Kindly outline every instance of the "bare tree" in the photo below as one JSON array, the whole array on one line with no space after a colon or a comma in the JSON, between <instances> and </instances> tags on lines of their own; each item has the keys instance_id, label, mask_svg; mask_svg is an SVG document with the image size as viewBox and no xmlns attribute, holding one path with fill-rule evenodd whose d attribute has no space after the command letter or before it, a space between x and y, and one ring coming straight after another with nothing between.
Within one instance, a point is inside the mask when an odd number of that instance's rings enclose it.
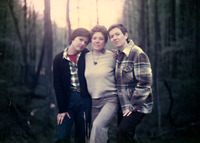
<instances>
[{"instance_id":1,"label":"bare tree","mask_svg":"<svg viewBox=\"0 0 200 143\"><path fill-rule=\"evenodd\" d=\"M25 31L20 30L19 24L19 20L17 18L15 14L13 4L14 6L13 0L9 0L8 3L9 8L11 13L11 15L13 19L14 24L17 36L18 39L21 47L22 55L22 59L23 63L22 61L21 66L23 77L22 81L24 84L24 82L28 83L29 82L28 79L28 70L29 66L28 61L28 55L27 51L28 47L27 46L30 41L30 36L33 29L31 27L28 31L27 26L27 5L26 0L24 0L23 12L24 16L24 20L23 25L24 23L23 29Z\"/></svg>"},{"instance_id":2,"label":"bare tree","mask_svg":"<svg viewBox=\"0 0 200 143\"><path fill-rule=\"evenodd\" d=\"M164 80L164 84L167 90L168 90L170 103L169 106L168 113L167 113L171 127L176 127L175 123L172 116L172 110L174 103L174 99L173 99L171 87L169 86L167 80Z\"/></svg>"},{"instance_id":3,"label":"bare tree","mask_svg":"<svg viewBox=\"0 0 200 143\"><path fill-rule=\"evenodd\" d=\"M80 14L79 16L80 12L80 9L79 4L80 0L78 0L77 5L78 17L78 26L79 28L80 20Z\"/></svg>"},{"instance_id":4,"label":"bare tree","mask_svg":"<svg viewBox=\"0 0 200 143\"><path fill-rule=\"evenodd\" d=\"M145 37L146 41L145 40L146 45L145 52L148 54L146 55L150 55L150 22L149 18L150 20L149 16L150 18L149 13L149 5L150 5L148 1L146 4L146 18L145 16L146 20L145 26L146 32L146 39Z\"/></svg>"},{"instance_id":5,"label":"bare tree","mask_svg":"<svg viewBox=\"0 0 200 143\"><path fill-rule=\"evenodd\" d=\"M175 42L176 40L176 0L171 0L170 3L170 9L171 13L170 20L171 24L170 22L170 42Z\"/></svg>"},{"instance_id":6,"label":"bare tree","mask_svg":"<svg viewBox=\"0 0 200 143\"><path fill-rule=\"evenodd\" d=\"M96 0L96 7L97 19L97 26L99 23L99 17L98 4L98 0Z\"/></svg>"},{"instance_id":7,"label":"bare tree","mask_svg":"<svg viewBox=\"0 0 200 143\"><path fill-rule=\"evenodd\" d=\"M7 7L4 8L3 21L3 31L2 38L5 39L6 39L6 35L7 25L6 23L7 19ZM0 58L3 62L4 61L5 55L5 53L6 43L4 39L1 47L0 45Z\"/></svg>"},{"instance_id":8,"label":"bare tree","mask_svg":"<svg viewBox=\"0 0 200 143\"><path fill-rule=\"evenodd\" d=\"M34 91L38 84L40 73L42 67L45 54L45 52L49 55L49 60L52 60L51 53L50 55L52 48L52 40L49 39L52 39L48 36L52 36L51 24L50 19L50 12L48 16L45 12L46 16L46 18L45 27L48 29L45 29L45 33L43 41L42 49L39 57L39 61L38 65L36 69L37 69L36 73L31 72L29 73L29 67L31 66L29 62L29 60L36 60L35 53L36 48L33 44L34 48L30 49L31 54L33 54L32 56L28 56L28 44L33 40L36 35L34 37L34 32L36 25L35 21L36 23L37 14L33 12L33 17L31 25L29 25L29 29L28 30L27 17L27 7L26 0L24 0L23 13L23 19L24 17L23 26L23 30L25 31L20 30L19 21L14 11L14 5L13 0L9 0L8 4L14 24L18 40L19 40L20 45L22 53L22 61L23 61L21 65L23 77L22 81L27 83L31 85L31 90ZM28 82L30 81L27 81L29 74L33 76L31 76L32 78L31 83ZM51 72L51 65L48 65L46 69L50 69ZM50 9L50 5L49 8L47 6L47 9L51 10ZM45 51L45 47L48 47L46 51ZM51 78L50 72L48 75ZM47 50L49 50L50 49L49 53ZM30 13L29 16L31 16ZM32 38L29 37L33 36L32 37ZM48 41L48 43L45 42ZM51 63L51 61L48 62Z\"/></svg>"},{"instance_id":9,"label":"bare tree","mask_svg":"<svg viewBox=\"0 0 200 143\"><path fill-rule=\"evenodd\" d=\"M67 3L66 8L67 6L66 11L66 19L67 25L68 29L67 27L68 31L68 42L70 42L71 31L71 27L70 14L69 5L70 7L70 0L67 0Z\"/></svg>"},{"instance_id":10,"label":"bare tree","mask_svg":"<svg viewBox=\"0 0 200 143\"><path fill-rule=\"evenodd\" d=\"M146 33L145 24L146 26L145 21L146 23L145 19L146 21L145 5L146 1L145 0L141 0L140 3L140 11L139 9L140 13L139 11L140 15L140 21L139 19L140 24L138 24L139 35L138 38L139 36L138 42L139 40L139 45L146 53L146 48L145 41L147 37L146 38Z\"/></svg>"},{"instance_id":11,"label":"bare tree","mask_svg":"<svg viewBox=\"0 0 200 143\"><path fill-rule=\"evenodd\" d=\"M195 0L195 7L196 5L195 10L195 14L197 18L196 17L195 23L195 27L196 31L195 36L195 48L194 52L195 62L195 69L194 73L195 72L194 74L196 75L200 72L199 57L199 51L200 43L199 45L200 35L199 36L200 28L200 21L198 17L200 17L200 11L199 6L200 8L200 2L199 0Z\"/></svg>"},{"instance_id":12,"label":"bare tree","mask_svg":"<svg viewBox=\"0 0 200 143\"><path fill-rule=\"evenodd\" d=\"M45 63L44 61L45 67L46 82L47 88L47 96L51 95L51 93L48 93L51 91L52 79L52 57L53 45L52 30L52 26L50 16L51 18L50 13L50 0L44 0L45 4L44 17L44 28L45 32L44 37L45 56Z\"/></svg>"},{"instance_id":13,"label":"bare tree","mask_svg":"<svg viewBox=\"0 0 200 143\"><path fill-rule=\"evenodd\" d=\"M28 47L29 47L28 50L30 61L30 70L29 70L32 77L35 76L36 59L36 52L37 46L36 42L37 44L36 39L37 35L35 34L37 33L36 30L36 20L37 16L34 9L32 10L33 9L29 9L29 18L30 18L28 23L29 27L31 24L31 20L33 24L33 31L31 35L31 40Z\"/></svg>"},{"instance_id":14,"label":"bare tree","mask_svg":"<svg viewBox=\"0 0 200 143\"><path fill-rule=\"evenodd\" d=\"M44 14L44 28L45 32L44 37L45 60L44 58L45 75L45 82L46 94L47 105L46 115L49 115L50 113L50 105L52 97L52 68L53 46L52 26L51 21L51 13L50 4L50 0L44 0L44 7L45 5ZM50 120L49 116L45 116L44 119L46 121L43 128L46 130L49 128Z\"/></svg>"},{"instance_id":15,"label":"bare tree","mask_svg":"<svg viewBox=\"0 0 200 143\"><path fill-rule=\"evenodd\" d=\"M156 98L157 109L158 117L158 131L160 131L161 125L161 108L160 101L159 86L158 87L159 83L158 84L159 80L159 73L158 75L159 69L159 50L161 46L160 43L161 42L160 35L160 26L158 14L158 0L156 0L154 1L154 5L155 13L154 18L155 34L155 44L154 61L154 90L155 90L154 95Z\"/></svg>"}]
</instances>

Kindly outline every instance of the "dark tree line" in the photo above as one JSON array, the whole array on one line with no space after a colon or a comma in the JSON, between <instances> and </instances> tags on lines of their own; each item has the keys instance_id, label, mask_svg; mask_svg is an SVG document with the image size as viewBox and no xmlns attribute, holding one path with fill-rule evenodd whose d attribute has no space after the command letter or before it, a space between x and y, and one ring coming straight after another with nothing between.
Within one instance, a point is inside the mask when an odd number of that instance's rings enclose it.
<instances>
[{"instance_id":1,"label":"dark tree line","mask_svg":"<svg viewBox=\"0 0 200 143\"><path fill-rule=\"evenodd\" d=\"M153 74L154 109L154 110L150 119L152 119L152 124L156 125L150 129L153 133L155 127L158 134L162 133L163 129L182 127L192 123L197 124L200 120L200 115L198 111L199 106L198 103L200 100L199 95L200 93L198 89L200 77L199 75L200 65L199 58L200 54L199 49L199 33L200 21L199 17L200 11L200 2L197 0L144 0L125 0L123 22L129 30L129 35L134 41L138 45L147 53L150 58L152 64Z\"/></svg>"},{"instance_id":2,"label":"dark tree line","mask_svg":"<svg viewBox=\"0 0 200 143\"><path fill-rule=\"evenodd\" d=\"M1 105L1 115L2 121L0 125L0 129L1 135L0 142L4 141L10 136L17 137L16 141L29 135L35 142L40 142L38 134L39 133L49 134L50 127L53 128L52 117L48 115L54 113L52 109L55 105L52 86L52 69L53 47L53 37L50 10L50 0L44 0L44 20L39 20L33 6L28 8L26 0L21 2L10 0L4 0L0 2L1 6L1 19L0 26L1 34L0 51L1 61L0 66L1 72L0 81L1 91L0 95L2 96ZM15 142L15 139L10 138L10 142ZM42 143L47 141L41 140ZM42 122L43 126L39 126Z\"/></svg>"}]
</instances>

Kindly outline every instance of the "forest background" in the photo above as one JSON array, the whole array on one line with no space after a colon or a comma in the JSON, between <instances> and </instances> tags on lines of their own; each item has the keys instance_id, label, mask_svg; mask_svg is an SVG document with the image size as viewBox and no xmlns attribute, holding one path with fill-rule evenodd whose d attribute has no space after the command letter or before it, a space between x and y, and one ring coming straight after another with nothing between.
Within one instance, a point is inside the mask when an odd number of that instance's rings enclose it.
<instances>
[{"instance_id":1,"label":"forest background","mask_svg":"<svg viewBox=\"0 0 200 143\"><path fill-rule=\"evenodd\" d=\"M152 66L154 84L153 82L154 105L153 112L147 116L138 127L136 131L136 139L137 143L195 143L200 142L200 77L200 62L199 58L200 54L199 48L200 36L200 0L124 0L123 5L117 5L123 7L122 15L115 23L123 23L129 32L129 37L146 52L150 59ZM0 103L0 143L53 143L56 132L56 123L57 105L54 92L52 85L52 61L54 56L58 53L63 50L68 43L69 35L73 30L70 19L70 0L67 0L66 7L66 27L62 28L55 23L51 21L50 4L50 0L43 0L44 8L44 14L42 19L34 9L27 6L27 1L11 0L0 0L0 94L1 98ZM109 133L111 143L116 141L116 122L113 122L112 127ZM96 24L101 24L101 18L98 14L98 0L96 0ZM109 42L106 48L111 49L113 48ZM108 0L115 4L116 0Z\"/></svg>"}]
</instances>

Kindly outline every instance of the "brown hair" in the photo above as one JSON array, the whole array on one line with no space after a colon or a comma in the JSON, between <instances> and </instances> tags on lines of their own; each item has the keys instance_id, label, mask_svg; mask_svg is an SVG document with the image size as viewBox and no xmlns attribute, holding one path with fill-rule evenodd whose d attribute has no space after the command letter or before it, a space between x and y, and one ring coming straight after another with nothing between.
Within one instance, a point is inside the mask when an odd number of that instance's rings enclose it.
<instances>
[{"instance_id":1,"label":"brown hair","mask_svg":"<svg viewBox=\"0 0 200 143\"><path fill-rule=\"evenodd\" d=\"M119 28L123 34L124 36L126 32L127 34L127 29L122 25L124 24L114 24L110 26L108 30L108 32L109 32L115 28Z\"/></svg>"},{"instance_id":2,"label":"brown hair","mask_svg":"<svg viewBox=\"0 0 200 143\"><path fill-rule=\"evenodd\" d=\"M129 32L127 30L123 25L124 24L114 24L110 26L108 30L108 33L115 28L121 29L120 30L123 34L124 35ZM126 40L129 44L129 38L128 38ZM110 35L109 36L110 38Z\"/></svg>"},{"instance_id":3,"label":"brown hair","mask_svg":"<svg viewBox=\"0 0 200 143\"><path fill-rule=\"evenodd\" d=\"M91 39L93 37L94 33L99 32L101 32L103 35L105 39L105 44L107 42L108 38L108 32L106 27L101 25L95 25L97 26L93 27L90 33L91 33Z\"/></svg>"},{"instance_id":4,"label":"brown hair","mask_svg":"<svg viewBox=\"0 0 200 143\"><path fill-rule=\"evenodd\" d=\"M70 41L70 45L74 39L79 36L87 37L89 41L88 42L89 44L90 40L90 36L91 38L90 33L87 29L83 28L78 28L76 29L75 29L71 35Z\"/></svg>"}]
</instances>

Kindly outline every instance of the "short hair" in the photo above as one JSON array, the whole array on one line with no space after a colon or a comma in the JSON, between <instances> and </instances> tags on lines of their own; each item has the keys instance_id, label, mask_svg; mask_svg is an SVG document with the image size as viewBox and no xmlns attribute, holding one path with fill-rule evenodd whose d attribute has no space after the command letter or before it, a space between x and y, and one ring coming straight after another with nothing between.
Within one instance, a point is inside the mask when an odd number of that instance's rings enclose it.
<instances>
[{"instance_id":1,"label":"short hair","mask_svg":"<svg viewBox=\"0 0 200 143\"><path fill-rule=\"evenodd\" d=\"M90 33L87 29L83 28L78 28L74 30L71 35L70 40L70 45L74 39L79 36L86 37L88 38L88 44L90 41L90 36L91 38Z\"/></svg>"},{"instance_id":2,"label":"short hair","mask_svg":"<svg viewBox=\"0 0 200 143\"><path fill-rule=\"evenodd\" d=\"M120 29L124 36L127 32L128 33L127 29L122 25L124 24L114 24L110 26L108 30L108 33L115 28L116 28ZM127 37L127 42L129 42L129 39ZM110 38L110 35L109 36Z\"/></svg>"},{"instance_id":3,"label":"short hair","mask_svg":"<svg viewBox=\"0 0 200 143\"><path fill-rule=\"evenodd\" d=\"M105 39L105 44L107 42L108 38L108 32L106 27L102 25L96 25L96 26L92 28L90 34L91 32L91 39L93 37L94 33L99 32L101 32Z\"/></svg>"}]
</instances>

